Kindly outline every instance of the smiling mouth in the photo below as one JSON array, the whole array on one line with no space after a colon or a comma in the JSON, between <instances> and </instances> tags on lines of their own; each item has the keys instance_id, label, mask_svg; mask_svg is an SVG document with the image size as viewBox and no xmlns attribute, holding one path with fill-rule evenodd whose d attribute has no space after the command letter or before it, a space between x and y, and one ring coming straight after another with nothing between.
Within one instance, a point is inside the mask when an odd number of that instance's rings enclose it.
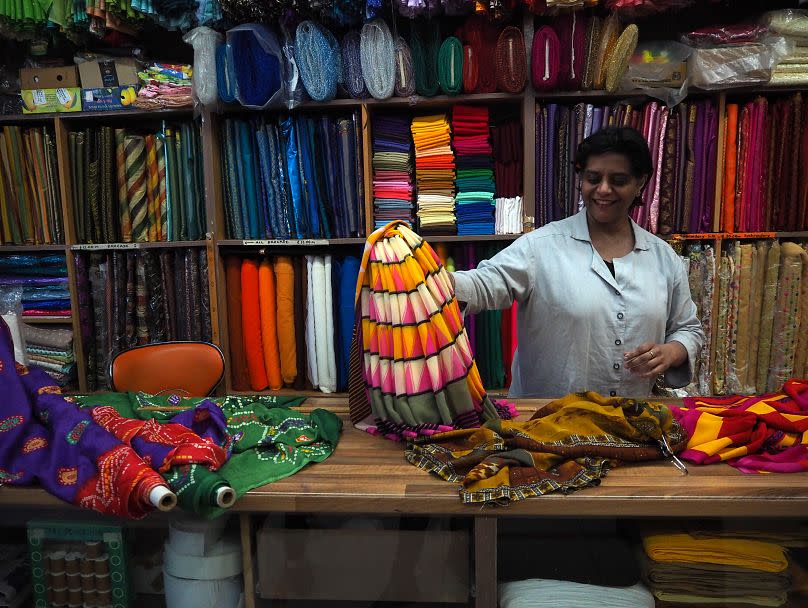
<instances>
[{"instance_id":1,"label":"smiling mouth","mask_svg":"<svg viewBox=\"0 0 808 608\"><path fill-rule=\"evenodd\" d=\"M607 207L612 205L616 202L614 201L601 201L593 198L593 202L598 206L603 207Z\"/></svg>"}]
</instances>

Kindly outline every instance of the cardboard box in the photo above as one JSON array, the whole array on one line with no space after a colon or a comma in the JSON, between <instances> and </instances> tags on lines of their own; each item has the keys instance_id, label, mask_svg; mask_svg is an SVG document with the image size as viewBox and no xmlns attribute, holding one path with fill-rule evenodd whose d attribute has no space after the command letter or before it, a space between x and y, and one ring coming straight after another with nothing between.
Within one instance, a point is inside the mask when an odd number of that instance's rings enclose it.
<instances>
[{"instance_id":1,"label":"cardboard box","mask_svg":"<svg viewBox=\"0 0 808 608\"><path fill-rule=\"evenodd\" d=\"M67 88L23 90L21 92L23 114L77 112L82 110L81 93L81 89L73 87Z\"/></svg>"},{"instance_id":2,"label":"cardboard box","mask_svg":"<svg viewBox=\"0 0 808 608\"><path fill-rule=\"evenodd\" d=\"M95 111L126 110L133 109L132 103L135 99L137 94L135 86L123 86L125 87L81 89L82 105L83 111Z\"/></svg>"},{"instance_id":3,"label":"cardboard box","mask_svg":"<svg viewBox=\"0 0 808 608\"><path fill-rule=\"evenodd\" d=\"M67 67L47 68L21 68L20 72L21 90L27 90L55 89L64 88L74 88L79 86L78 76L75 66L65 66Z\"/></svg>"},{"instance_id":4,"label":"cardboard box","mask_svg":"<svg viewBox=\"0 0 808 608\"><path fill-rule=\"evenodd\" d=\"M270 599L372 601L450 603L467 603L470 595L470 571L471 565L469 532L449 530L288 529L265 527L257 532L257 560L260 597Z\"/></svg>"},{"instance_id":5,"label":"cardboard box","mask_svg":"<svg viewBox=\"0 0 808 608\"><path fill-rule=\"evenodd\" d=\"M82 89L96 89L122 87L137 85L139 81L137 74L137 63L131 59L108 60L85 62L78 65Z\"/></svg>"}]
</instances>

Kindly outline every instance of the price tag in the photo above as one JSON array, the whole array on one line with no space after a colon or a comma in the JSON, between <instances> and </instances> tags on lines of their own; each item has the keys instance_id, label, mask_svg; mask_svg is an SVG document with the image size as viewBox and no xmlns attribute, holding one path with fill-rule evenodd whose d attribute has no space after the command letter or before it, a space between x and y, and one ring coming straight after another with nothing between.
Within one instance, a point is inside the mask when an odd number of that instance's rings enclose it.
<instances>
[{"instance_id":1,"label":"price tag","mask_svg":"<svg viewBox=\"0 0 808 608\"><path fill-rule=\"evenodd\" d=\"M294 239L290 240L282 239L268 239L266 240L243 240L241 245L248 246L321 246L328 245L329 241L326 239Z\"/></svg>"},{"instance_id":2,"label":"price tag","mask_svg":"<svg viewBox=\"0 0 808 608\"><path fill-rule=\"evenodd\" d=\"M77 251L115 250L129 250L140 249L141 247L140 243L103 243L99 244L80 244L71 246L71 249Z\"/></svg>"}]
</instances>

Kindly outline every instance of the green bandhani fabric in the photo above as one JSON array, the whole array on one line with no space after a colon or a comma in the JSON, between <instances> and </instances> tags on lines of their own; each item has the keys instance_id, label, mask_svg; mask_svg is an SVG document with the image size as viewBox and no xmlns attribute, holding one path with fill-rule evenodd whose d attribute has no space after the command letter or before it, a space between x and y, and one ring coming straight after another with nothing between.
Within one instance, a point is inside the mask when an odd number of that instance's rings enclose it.
<instances>
[{"instance_id":1,"label":"green bandhani fabric","mask_svg":"<svg viewBox=\"0 0 808 608\"><path fill-rule=\"evenodd\" d=\"M204 517L213 518L227 511L216 506L212 498L224 479L240 498L249 490L290 476L312 462L322 462L330 456L336 447L342 427L342 419L325 409L315 409L309 415L289 408L302 404L304 397L256 396L232 396L207 398L221 408L227 422L227 430L234 438L231 458L215 473L197 465L178 467L167 473L165 479L176 494L181 506ZM155 396L142 393L104 393L73 397L81 407L110 406L123 416L145 420L150 418L167 423L182 410L197 407L206 398L181 398L175 395ZM178 409L171 411L147 409L155 407Z\"/></svg>"}]
</instances>

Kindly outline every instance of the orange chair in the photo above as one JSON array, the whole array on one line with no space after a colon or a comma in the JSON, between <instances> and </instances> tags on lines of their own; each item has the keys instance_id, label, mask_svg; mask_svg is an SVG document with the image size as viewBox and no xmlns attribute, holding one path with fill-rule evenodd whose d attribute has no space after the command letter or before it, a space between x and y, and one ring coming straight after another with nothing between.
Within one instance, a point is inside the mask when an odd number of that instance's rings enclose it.
<instances>
[{"instance_id":1,"label":"orange chair","mask_svg":"<svg viewBox=\"0 0 808 608\"><path fill-rule=\"evenodd\" d=\"M184 341L175 341L138 346L121 351L114 356L110 364L109 375L112 388L116 392L141 391L152 394L170 392L197 397L208 396L218 385L224 376L224 358L222 352L216 345L206 342Z\"/></svg>"}]
</instances>

